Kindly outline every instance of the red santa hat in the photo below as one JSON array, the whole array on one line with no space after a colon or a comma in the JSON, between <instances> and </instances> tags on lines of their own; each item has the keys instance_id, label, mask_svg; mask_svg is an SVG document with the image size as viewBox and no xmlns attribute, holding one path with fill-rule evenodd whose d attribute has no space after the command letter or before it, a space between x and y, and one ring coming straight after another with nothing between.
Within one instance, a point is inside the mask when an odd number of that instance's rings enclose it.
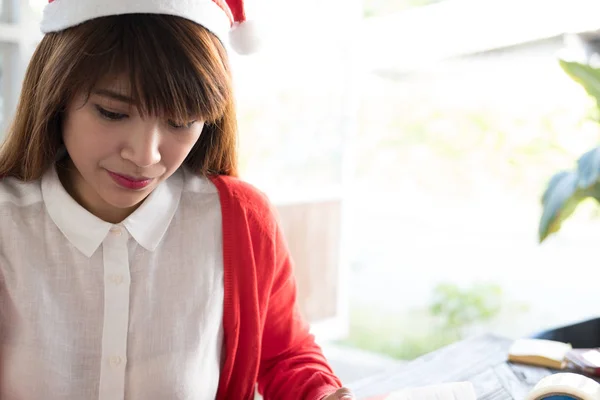
<instances>
[{"instance_id":1,"label":"red santa hat","mask_svg":"<svg viewBox=\"0 0 600 400\"><path fill-rule=\"evenodd\" d=\"M57 32L95 18L114 15L141 13L174 15L188 19L206 28L218 37L225 45L230 44L237 53L244 54L250 54L257 50L259 43L256 27L253 21L246 20L246 15L243 0L100 0L50 0L44 10L41 25L42 33Z\"/></svg>"}]
</instances>

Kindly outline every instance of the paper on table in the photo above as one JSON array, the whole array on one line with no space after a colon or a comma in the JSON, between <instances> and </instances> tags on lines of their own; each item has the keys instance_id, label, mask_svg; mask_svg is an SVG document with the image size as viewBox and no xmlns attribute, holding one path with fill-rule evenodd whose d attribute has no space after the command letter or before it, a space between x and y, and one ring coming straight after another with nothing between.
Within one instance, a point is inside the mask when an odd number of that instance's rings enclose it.
<instances>
[{"instance_id":1,"label":"paper on table","mask_svg":"<svg viewBox=\"0 0 600 400\"><path fill-rule=\"evenodd\" d=\"M453 383L449 383L402 390L392 393L382 398L382 400L477 400L473 385L469 382L455 382Z\"/></svg>"},{"instance_id":2,"label":"paper on table","mask_svg":"<svg viewBox=\"0 0 600 400\"><path fill-rule=\"evenodd\" d=\"M383 398L386 400L476 400L476 395L473 387L470 382L455 382L453 383L449 383L415 388L407 389L392 393Z\"/></svg>"}]
</instances>

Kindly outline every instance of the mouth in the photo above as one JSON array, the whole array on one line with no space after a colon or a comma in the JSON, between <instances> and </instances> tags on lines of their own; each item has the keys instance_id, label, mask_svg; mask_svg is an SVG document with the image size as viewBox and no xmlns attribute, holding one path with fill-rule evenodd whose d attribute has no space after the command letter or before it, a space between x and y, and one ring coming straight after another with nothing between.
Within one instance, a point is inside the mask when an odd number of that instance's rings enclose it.
<instances>
[{"instance_id":1,"label":"mouth","mask_svg":"<svg viewBox=\"0 0 600 400\"><path fill-rule=\"evenodd\" d=\"M113 180L118 185L123 188L131 190L140 190L145 188L150 185L154 178L140 177L134 177L126 175L120 174L107 170L108 174Z\"/></svg>"}]
</instances>

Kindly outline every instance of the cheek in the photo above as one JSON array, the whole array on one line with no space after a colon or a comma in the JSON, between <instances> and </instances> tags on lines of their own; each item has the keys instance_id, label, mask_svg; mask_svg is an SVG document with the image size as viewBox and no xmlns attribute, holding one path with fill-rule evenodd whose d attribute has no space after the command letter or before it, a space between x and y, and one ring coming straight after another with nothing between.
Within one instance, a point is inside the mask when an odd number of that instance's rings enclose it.
<instances>
[{"instance_id":1,"label":"cheek","mask_svg":"<svg viewBox=\"0 0 600 400\"><path fill-rule=\"evenodd\" d=\"M107 133L106 128L88 118L74 118L64 125L63 132L63 139L72 159L78 159L84 162L106 157L118 151L118 142L111 139L115 136Z\"/></svg>"},{"instance_id":2,"label":"cheek","mask_svg":"<svg viewBox=\"0 0 600 400\"><path fill-rule=\"evenodd\" d=\"M163 149L161 152L163 163L167 165L167 168L172 169L178 168L188 155L201 135L197 134L182 137L170 136L163 144Z\"/></svg>"}]
</instances>

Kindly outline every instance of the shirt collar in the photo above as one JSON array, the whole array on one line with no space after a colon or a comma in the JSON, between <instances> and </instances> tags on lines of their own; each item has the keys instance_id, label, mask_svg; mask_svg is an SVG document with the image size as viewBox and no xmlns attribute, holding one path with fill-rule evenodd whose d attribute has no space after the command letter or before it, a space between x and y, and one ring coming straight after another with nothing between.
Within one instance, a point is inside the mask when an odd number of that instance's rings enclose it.
<instances>
[{"instance_id":1,"label":"shirt collar","mask_svg":"<svg viewBox=\"0 0 600 400\"><path fill-rule=\"evenodd\" d=\"M85 209L72 198L63 187L54 168L50 168L42 178L41 186L43 199L49 215L58 228L73 245L87 257L91 257L103 241L113 225L100 219ZM178 207L183 188L183 178L182 173L179 169L168 179L160 184L146 199L139 208L126 219L122 223L134 239L147 250L154 251L164 236L171 222Z\"/></svg>"}]
</instances>

